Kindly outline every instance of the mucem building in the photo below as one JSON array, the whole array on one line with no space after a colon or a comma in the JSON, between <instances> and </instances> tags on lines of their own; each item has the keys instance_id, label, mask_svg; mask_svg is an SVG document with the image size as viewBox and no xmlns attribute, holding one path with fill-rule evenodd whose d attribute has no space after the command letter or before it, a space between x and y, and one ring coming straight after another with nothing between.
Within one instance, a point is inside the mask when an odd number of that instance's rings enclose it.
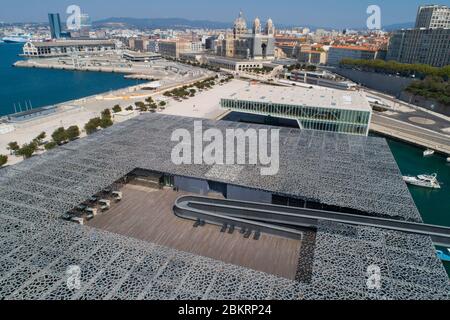
<instances>
[{"instance_id":1,"label":"mucem building","mask_svg":"<svg viewBox=\"0 0 450 320\"><path fill-rule=\"evenodd\" d=\"M248 88L221 99L221 107L229 110L257 115L277 117L296 120L301 129L341 133L368 136L372 110L364 93L358 92L329 89L309 89L297 87L279 87L260 85L250 85Z\"/></svg>"},{"instance_id":2,"label":"mucem building","mask_svg":"<svg viewBox=\"0 0 450 320\"><path fill-rule=\"evenodd\" d=\"M216 199L242 197L303 207L311 206L325 210L340 210L370 217L387 217L401 221L422 221L385 140L379 138L293 129L280 128L280 169L276 176L260 176L260 165L174 165L170 155L175 144L170 138L174 130L181 128L193 133L195 119L155 114L145 114L47 152L0 171L0 299L303 299L449 299L450 287L447 275L441 262L437 257L430 237L386 229L324 221L318 223L314 228L297 230L301 236L295 240L264 233L249 240L237 232L221 233L218 226L194 224L174 215L171 210L175 196L190 194L214 195ZM203 129L263 129L268 127L251 124L203 120ZM66 222L68 212L87 209L83 204L91 205L90 222L79 226L80 216ZM368 270L377 267L381 280L376 287L368 286ZM113 191L117 201L100 200L102 213L95 214L92 207L99 197L107 197ZM73 286L67 271L78 267L79 286ZM234 260L233 251L247 246L253 247L246 255L239 254ZM161 237L161 228L165 233L175 232L183 241L175 242L174 237ZM265 260L249 259L253 250ZM159 194L158 202L144 202ZM204 232L212 240L204 245ZM136 228L130 223L139 215ZM116 210L125 203L128 210ZM275 260L281 254L289 258ZM129 231L134 228L138 231L133 235ZM119 227L125 220L126 228ZM146 193L152 185L155 190Z\"/></svg>"}]
</instances>

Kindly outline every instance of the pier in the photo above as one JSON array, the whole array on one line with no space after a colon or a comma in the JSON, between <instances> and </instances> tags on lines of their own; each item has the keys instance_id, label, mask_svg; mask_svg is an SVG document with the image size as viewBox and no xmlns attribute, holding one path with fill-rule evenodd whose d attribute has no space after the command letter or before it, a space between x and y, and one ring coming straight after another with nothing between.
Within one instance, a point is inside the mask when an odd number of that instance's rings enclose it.
<instances>
[{"instance_id":1,"label":"pier","mask_svg":"<svg viewBox=\"0 0 450 320\"><path fill-rule=\"evenodd\" d=\"M415 145L429 149L431 149L448 157L450 156L450 137L440 133L416 126L373 113L370 129L371 131L377 133Z\"/></svg>"}]
</instances>

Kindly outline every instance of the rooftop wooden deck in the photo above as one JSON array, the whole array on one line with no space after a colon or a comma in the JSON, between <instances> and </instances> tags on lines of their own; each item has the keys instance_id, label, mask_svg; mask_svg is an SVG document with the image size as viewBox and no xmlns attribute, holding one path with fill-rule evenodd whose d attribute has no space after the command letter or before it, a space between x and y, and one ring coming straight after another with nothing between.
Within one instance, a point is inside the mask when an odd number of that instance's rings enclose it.
<instances>
[{"instance_id":1,"label":"rooftop wooden deck","mask_svg":"<svg viewBox=\"0 0 450 320\"><path fill-rule=\"evenodd\" d=\"M123 194L123 200L116 204L112 204L112 208L107 212L96 217L87 224L90 226L151 242L183 251L220 260L224 262L242 266L294 280L298 264L301 241L263 234L259 240L246 239L236 230L234 234L220 233L220 227L210 225L194 228L192 221L183 220L175 216L172 210L173 204L178 197L188 194L169 190L159 190L127 184L122 190Z\"/></svg>"}]
</instances>

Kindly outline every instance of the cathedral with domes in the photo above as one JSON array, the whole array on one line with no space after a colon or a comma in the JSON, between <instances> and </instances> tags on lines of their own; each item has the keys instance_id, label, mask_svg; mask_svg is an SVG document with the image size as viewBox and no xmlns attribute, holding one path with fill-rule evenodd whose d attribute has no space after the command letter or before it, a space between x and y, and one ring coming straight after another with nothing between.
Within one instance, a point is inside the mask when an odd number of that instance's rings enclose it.
<instances>
[{"instance_id":1,"label":"cathedral with domes","mask_svg":"<svg viewBox=\"0 0 450 320\"><path fill-rule=\"evenodd\" d=\"M221 40L217 48L217 54L225 57L254 60L271 60L275 58L275 28L272 20L269 18L263 28L263 26L260 19L257 17L254 21L251 29L248 28L247 23L241 10L233 26L233 32L226 34L223 40Z\"/></svg>"}]
</instances>

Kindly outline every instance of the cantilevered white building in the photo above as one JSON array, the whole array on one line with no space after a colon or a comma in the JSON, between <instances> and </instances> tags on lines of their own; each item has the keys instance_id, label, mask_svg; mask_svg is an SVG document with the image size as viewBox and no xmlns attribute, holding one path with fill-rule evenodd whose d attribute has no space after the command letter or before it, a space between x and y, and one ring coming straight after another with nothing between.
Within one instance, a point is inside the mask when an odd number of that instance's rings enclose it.
<instances>
[{"instance_id":1,"label":"cantilevered white building","mask_svg":"<svg viewBox=\"0 0 450 320\"><path fill-rule=\"evenodd\" d=\"M221 99L221 107L227 109L239 112L297 120L301 129L316 130L368 136L372 110L364 93L358 92L329 89L324 90L295 87L281 87L262 85L251 85L246 89Z\"/></svg>"}]
</instances>

